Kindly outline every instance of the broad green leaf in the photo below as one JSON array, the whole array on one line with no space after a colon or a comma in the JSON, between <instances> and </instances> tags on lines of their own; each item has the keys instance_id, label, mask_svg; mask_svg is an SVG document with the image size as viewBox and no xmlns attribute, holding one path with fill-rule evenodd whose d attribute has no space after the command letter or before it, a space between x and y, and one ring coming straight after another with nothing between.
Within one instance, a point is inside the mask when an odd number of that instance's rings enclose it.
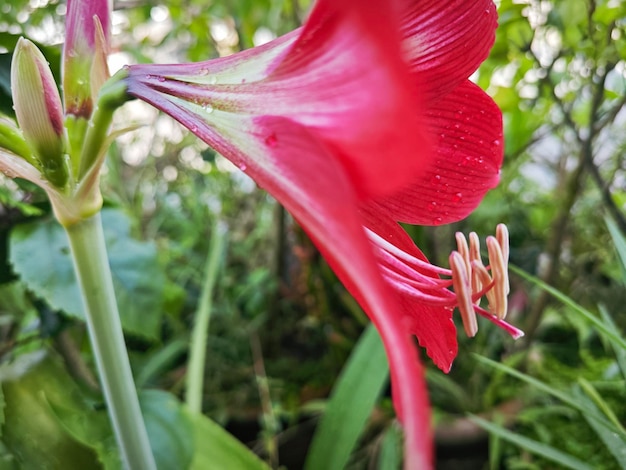
<instances>
[{"instance_id":1,"label":"broad green leaf","mask_svg":"<svg viewBox=\"0 0 626 470\"><path fill-rule=\"evenodd\" d=\"M494 424L475 415L469 415L468 418L477 425L489 432L529 452L557 463L562 466L575 470L593 470L592 467L572 456L564 453L552 447L512 432L500 426Z\"/></svg>"},{"instance_id":2,"label":"broad green leaf","mask_svg":"<svg viewBox=\"0 0 626 470\"><path fill-rule=\"evenodd\" d=\"M389 368L383 344L375 328L370 324L360 338L337 381L331 395L325 412L321 419L313 439L305 465L306 469L312 470L321 469L337 469L344 468L357 441L364 428L367 421L387 382Z\"/></svg>"},{"instance_id":3,"label":"broad green leaf","mask_svg":"<svg viewBox=\"0 0 626 470\"><path fill-rule=\"evenodd\" d=\"M69 402L52 397L46 397L49 407L63 429L74 439L95 452L102 467L106 470L118 470L121 466L121 462L109 419L106 409L97 410L93 409L86 409L83 403L78 400Z\"/></svg>"},{"instance_id":4,"label":"broad green leaf","mask_svg":"<svg viewBox=\"0 0 626 470\"><path fill-rule=\"evenodd\" d=\"M191 464L194 454L194 424L180 402L173 396L167 392L155 390L149 390L139 393L140 403L152 449L159 470L174 470L187 469Z\"/></svg>"},{"instance_id":5,"label":"broad green leaf","mask_svg":"<svg viewBox=\"0 0 626 470\"><path fill-rule=\"evenodd\" d=\"M194 441L193 424L179 401L167 392L155 390L139 392L140 405L158 470L176 470L189 468L194 452ZM121 464L117 447L106 411L87 410L73 403L60 403L56 400L49 400L50 405L59 421L70 435L79 442L94 450L106 470L117 470Z\"/></svg>"},{"instance_id":6,"label":"broad green leaf","mask_svg":"<svg viewBox=\"0 0 626 470\"><path fill-rule=\"evenodd\" d=\"M49 405L49 400L68 406L78 407L82 401L78 390L58 361L40 354L36 360L31 360L28 368L21 364L11 373L6 366L3 371L2 390L6 405L4 409L5 420L2 432L2 440L23 469L65 468L98 468L96 454L75 440L64 428ZM87 420L86 407L82 408L83 419Z\"/></svg>"},{"instance_id":7,"label":"broad green leaf","mask_svg":"<svg viewBox=\"0 0 626 470\"><path fill-rule=\"evenodd\" d=\"M195 453L189 470L223 469L234 470L271 470L268 466L238 440L212 420L203 415L195 414L185 409L185 413L193 423Z\"/></svg>"},{"instance_id":8,"label":"broad green leaf","mask_svg":"<svg viewBox=\"0 0 626 470\"><path fill-rule=\"evenodd\" d=\"M122 323L125 331L152 339L157 336L160 323L164 277L157 261L156 247L153 243L137 241L130 236L130 220L121 210L105 209L102 213L102 219L115 290ZM67 237L61 226L51 219L16 226L13 230L10 239L10 259L14 270L34 293L47 301L50 306L73 317L84 318L83 307L75 276Z\"/></svg>"}]
</instances>

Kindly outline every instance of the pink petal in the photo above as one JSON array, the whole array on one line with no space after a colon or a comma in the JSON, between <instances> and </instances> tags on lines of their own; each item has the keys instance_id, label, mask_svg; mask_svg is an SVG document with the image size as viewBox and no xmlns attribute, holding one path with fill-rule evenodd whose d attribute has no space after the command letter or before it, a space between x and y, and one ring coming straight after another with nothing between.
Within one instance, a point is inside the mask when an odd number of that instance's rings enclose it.
<instances>
[{"instance_id":1,"label":"pink petal","mask_svg":"<svg viewBox=\"0 0 626 470\"><path fill-rule=\"evenodd\" d=\"M418 175L411 184L397 194L376 201L371 205L385 212L391 219L417 225L437 225L457 221L465 217L478 206L486 192L497 185L503 156L502 125L501 112L491 98L473 83L466 81L438 102L428 112L428 122L431 134L436 138L436 154L434 166L423 174Z\"/></svg>"},{"instance_id":2,"label":"pink petal","mask_svg":"<svg viewBox=\"0 0 626 470\"><path fill-rule=\"evenodd\" d=\"M255 163L263 160L263 167L251 167L251 176L277 198L303 226L338 276L367 312L383 338L391 367L396 407L405 427L406 441L406 468L428 468L432 459L428 399L423 380L423 374L404 324L393 299L381 278L356 210L357 200L349 178L328 152L326 148L304 129L288 120L279 118L259 118L255 123L265 129L249 147ZM258 148L264 145L269 152L266 158L259 158ZM268 144L266 134L274 137Z\"/></svg>"},{"instance_id":3,"label":"pink petal","mask_svg":"<svg viewBox=\"0 0 626 470\"><path fill-rule=\"evenodd\" d=\"M141 82L160 91L200 105L210 106L211 110L242 114L284 116L313 130L330 148L346 169L361 198L390 193L411 180L412 176L430 169L431 160L427 158L403 158L417 148L428 149L430 144L424 123L418 91L422 88L411 74L400 53L400 39L392 33L400 29L389 1L375 8L367 2L347 1L339 2L319 1L302 31L286 52L281 49L287 42L280 42L278 46L261 49L258 54L259 64L250 52L245 56L250 62L251 77L244 77L243 64L235 73L245 83L231 84L232 77L227 74L228 83L222 83L219 73L224 69L222 60L214 70L211 61L191 66L182 65L174 66L145 65L130 67L130 90L133 95L133 83ZM196 74L201 72L211 75L208 80ZM260 71L269 74L263 78Z\"/></svg>"},{"instance_id":4,"label":"pink petal","mask_svg":"<svg viewBox=\"0 0 626 470\"><path fill-rule=\"evenodd\" d=\"M429 98L433 99L446 94L467 79L487 57L495 39L495 30L497 26L497 12L492 0L422 0L407 2L411 5L405 9L403 28L405 50L413 71L430 85L426 91Z\"/></svg>"},{"instance_id":5,"label":"pink petal","mask_svg":"<svg viewBox=\"0 0 626 470\"><path fill-rule=\"evenodd\" d=\"M94 50L95 42L95 28L93 18L94 16L98 17L102 25L105 38L110 39L110 13L112 9L112 2L108 0L67 0L66 27L66 34L64 46L64 54L70 55L75 55Z\"/></svg>"},{"instance_id":6,"label":"pink petal","mask_svg":"<svg viewBox=\"0 0 626 470\"><path fill-rule=\"evenodd\" d=\"M106 56L110 39L110 17L112 9L112 0L68 0L67 5L65 42L63 48L62 77L63 82L65 113L87 119L91 116L93 104L91 96L96 94L100 85L109 76L106 67ZM94 77L93 69L98 72ZM96 22L100 22L100 26L96 26Z\"/></svg>"},{"instance_id":7,"label":"pink petal","mask_svg":"<svg viewBox=\"0 0 626 470\"><path fill-rule=\"evenodd\" d=\"M286 207L305 229L344 284L366 311L381 334L390 362L396 408L405 425L406 453L406 468L429 468L432 457L429 404L422 371L404 321L394 297L381 277L357 209L358 199L350 177L325 144L302 126L288 119L268 116L233 120L232 125L224 124L218 131L181 104L172 101L142 84L134 87L135 93L143 99L169 114L242 169Z\"/></svg>"},{"instance_id":8,"label":"pink petal","mask_svg":"<svg viewBox=\"0 0 626 470\"><path fill-rule=\"evenodd\" d=\"M434 363L446 373L450 370L452 363L458 352L458 348L456 328L452 319L453 312L451 308L430 306L417 301L398 289L394 289L401 307L400 313L404 316L408 330L416 336L420 344L425 350ZM366 221L366 226L394 245L411 255L426 261L426 257L417 247L405 231L383 213L364 209L363 214Z\"/></svg>"}]
</instances>

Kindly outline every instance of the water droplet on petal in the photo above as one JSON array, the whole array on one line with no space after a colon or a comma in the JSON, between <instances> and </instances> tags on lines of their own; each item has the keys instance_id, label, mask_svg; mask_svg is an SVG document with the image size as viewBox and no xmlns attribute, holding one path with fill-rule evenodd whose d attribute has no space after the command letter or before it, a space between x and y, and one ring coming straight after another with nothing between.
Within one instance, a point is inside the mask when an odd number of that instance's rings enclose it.
<instances>
[{"instance_id":1,"label":"water droplet on petal","mask_svg":"<svg viewBox=\"0 0 626 470\"><path fill-rule=\"evenodd\" d=\"M432 224L434 225L438 225L442 223L443 221L444 220L440 217L436 217L432 220Z\"/></svg>"},{"instance_id":2,"label":"water droplet on petal","mask_svg":"<svg viewBox=\"0 0 626 470\"><path fill-rule=\"evenodd\" d=\"M209 104L204 104L206 105L202 106L203 110L207 113L209 114L212 113L214 108Z\"/></svg>"},{"instance_id":3,"label":"water droplet on petal","mask_svg":"<svg viewBox=\"0 0 626 470\"><path fill-rule=\"evenodd\" d=\"M239 164L238 167L241 171L246 171L247 167L247 165L243 162Z\"/></svg>"},{"instance_id":4,"label":"water droplet on petal","mask_svg":"<svg viewBox=\"0 0 626 470\"><path fill-rule=\"evenodd\" d=\"M165 82L166 78L165 80L165 77L161 76L158 76L157 79L160 82Z\"/></svg>"},{"instance_id":5,"label":"water droplet on petal","mask_svg":"<svg viewBox=\"0 0 626 470\"><path fill-rule=\"evenodd\" d=\"M428 209L428 210L432 212L436 210L437 208L437 202L433 201L429 204Z\"/></svg>"},{"instance_id":6,"label":"water droplet on petal","mask_svg":"<svg viewBox=\"0 0 626 470\"><path fill-rule=\"evenodd\" d=\"M499 146L500 144L500 140L498 139L494 139L496 140L493 140L492 144L495 146Z\"/></svg>"},{"instance_id":7,"label":"water droplet on petal","mask_svg":"<svg viewBox=\"0 0 626 470\"><path fill-rule=\"evenodd\" d=\"M458 203L462 201L463 195L463 194L459 192L455 194L454 194L452 198L452 202L454 203Z\"/></svg>"},{"instance_id":8,"label":"water droplet on petal","mask_svg":"<svg viewBox=\"0 0 626 470\"><path fill-rule=\"evenodd\" d=\"M441 184L441 175L437 175L439 174L435 175L431 178L431 184L436 185Z\"/></svg>"},{"instance_id":9,"label":"water droplet on petal","mask_svg":"<svg viewBox=\"0 0 626 470\"><path fill-rule=\"evenodd\" d=\"M278 140L276 135L277 134L273 133L271 134L265 138L265 144L270 147L276 147L277 143L278 145Z\"/></svg>"}]
</instances>

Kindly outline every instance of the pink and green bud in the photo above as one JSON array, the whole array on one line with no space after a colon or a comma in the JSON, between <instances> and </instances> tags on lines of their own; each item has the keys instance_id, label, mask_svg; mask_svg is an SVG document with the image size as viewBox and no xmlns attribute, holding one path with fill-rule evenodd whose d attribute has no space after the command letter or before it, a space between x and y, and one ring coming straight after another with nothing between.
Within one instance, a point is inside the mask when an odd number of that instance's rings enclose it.
<instances>
[{"instance_id":1,"label":"pink and green bud","mask_svg":"<svg viewBox=\"0 0 626 470\"><path fill-rule=\"evenodd\" d=\"M63 109L59 93L53 76L48 63L39 49L31 42L22 38L18 42L13 57L11 72L11 81L13 101L18 123L27 142L36 160L41 164L41 168L46 178L56 186L61 187L65 185L68 175L64 159L65 148L64 141Z\"/></svg>"},{"instance_id":2,"label":"pink and green bud","mask_svg":"<svg viewBox=\"0 0 626 470\"><path fill-rule=\"evenodd\" d=\"M96 96L103 83L109 78L109 74L106 60L109 47L110 35L110 14L112 10L112 0L68 0L67 7L66 30L66 40L64 45L62 69L65 108L66 114L87 119L91 116Z\"/></svg>"}]
</instances>

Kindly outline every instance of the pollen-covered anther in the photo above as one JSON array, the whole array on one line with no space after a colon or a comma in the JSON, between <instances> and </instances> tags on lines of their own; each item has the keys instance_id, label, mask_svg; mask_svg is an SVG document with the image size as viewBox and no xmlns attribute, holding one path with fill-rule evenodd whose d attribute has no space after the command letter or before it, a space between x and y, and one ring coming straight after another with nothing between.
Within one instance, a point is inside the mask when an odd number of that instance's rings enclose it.
<instances>
[{"instance_id":1,"label":"pollen-covered anther","mask_svg":"<svg viewBox=\"0 0 626 470\"><path fill-rule=\"evenodd\" d=\"M480 253L480 243L478 235L473 232L469 234L469 245L463 233L458 232L455 236L458 248L458 257L462 260L465 267L464 275L468 278L470 294L467 293L463 283L454 281L455 276L461 275L460 269L452 267L452 262L458 263L457 257L450 257L454 289L462 315L465 307L461 307L469 296L475 306L479 306L481 297L486 296L489 304L489 311L500 320L505 318L507 310L507 297L509 289L508 269L509 243L508 230L504 224L498 224L496 231L496 236L489 236L486 241L490 266L485 267L482 261Z\"/></svg>"},{"instance_id":2,"label":"pollen-covered anther","mask_svg":"<svg viewBox=\"0 0 626 470\"><path fill-rule=\"evenodd\" d=\"M482 266L482 261L480 253L480 243L478 235L474 232L469 233L469 263L468 272L471 280L472 286L472 291L475 293L480 291L483 287L487 285L481 277L476 274L472 268L472 262L478 262ZM476 301L477 305L480 301L480 296Z\"/></svg>"},{"instance_id":3,"label":"pollen-covered anther","mask_svg":"<svg viewBox=\"0 0 626 470\"><path fill-rule=\"evenodd\" d=\"M494 280L494 286L492 290L495 304L493 308L490 304L490 310L500 319L504 319L507 312L507 306L508 280L507 265L504 260L502 249L498 241L495 237L491 236L486 239L492 277Z\"/></svg>"},{"instance_id":4,"label":"pollen-covered anther","mask_svg":"<svg viewBox=\"0 0 626 470\"><path fill-rule=\"evenodd\" d=\"M509 248L509 234L507 226L504 224L499 224L496 228L496 238L501 249L504 266L505 267L504 271L506 290L507 296L510 291L509 281L508 274Z\"/></svg>"},{"instance_id":5,"label":"pollen-covered anther","mask_svg":"<svg viewBox=\"0 0 626 470\"><path fill-rule=\"evenodd\" d=\"M474 337L478 330L476 315L472 298L472 291L468 274L463 256L458 251L453 251L450 255L449 262L452 273L452 277L453 287L455 292L465 331L468 337Z\"/></svg>"},{"instance_id":6,"label":"pollen-covered anther","mask_svg":"<svg viewBox=\"0 0 626 470\"><path fill-rule=\"evenodd\" d=\"M463 258L465 263L466 271L468 274L471 273L471 263L470 254L467 241L464 234L461 232L456 232L455 237L457 244L457 249L459 253Z\"/></svg>"}]
</instances>

